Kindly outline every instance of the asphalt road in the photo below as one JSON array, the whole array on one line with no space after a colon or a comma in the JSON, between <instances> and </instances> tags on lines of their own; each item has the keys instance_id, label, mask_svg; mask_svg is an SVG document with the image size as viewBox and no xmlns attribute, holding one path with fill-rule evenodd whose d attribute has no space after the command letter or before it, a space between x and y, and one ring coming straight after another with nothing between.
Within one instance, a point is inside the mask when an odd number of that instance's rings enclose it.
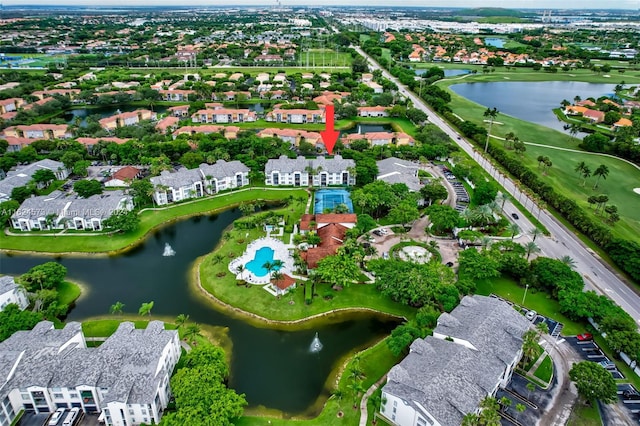
<instances>
[{"instance_id":1,"label":"asphalt road","mask_svg":"<svg viewBox=\"0 0 640 426\"><path fill-rule=\"evenodd\" d=\"M581 242L573 233L566 228L544 209L539 207L525 194L520 191L512 180L495 169L491 163L467 141L463 138L420 99L358 47L352 46L359 54L366 58L372 70L380 69L384 77L395 83L398 87L399 92L412 101L415 107L420 109L428 115L430 121L450 136L455 143L475 160L506 189L509 194L516 199L538 219L549 231L551 235L547 238L543 235L538 236L535 241L544 256L555 258L561 258L568 255L575 261L575 270L584 277L586 290L594 290L609 297L619 305L640 324L640 296L615 273L610 270L608 265L595 253ZM507 217L518 224L522 231L522 236L518 239L522 244L534 239L529 234L534 228L533 224L510 202L506 202L504 208ZM519 219L515 220L511 217L511 213L518 213Z\"/></svg>"}]
</instances>

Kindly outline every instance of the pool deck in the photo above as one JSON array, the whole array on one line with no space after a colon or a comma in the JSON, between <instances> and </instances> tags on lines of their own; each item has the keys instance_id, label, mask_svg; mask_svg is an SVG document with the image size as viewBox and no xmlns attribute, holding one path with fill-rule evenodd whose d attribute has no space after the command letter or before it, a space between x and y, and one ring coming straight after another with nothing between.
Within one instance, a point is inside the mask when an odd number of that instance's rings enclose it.
<instances>
[{"instance_id":1,"label":"pool deck","mask_svg":"<svg viewBox=\"0 0 640 426\"><path fill-rule=\"evenodd\" d=\"M243 280L254 285L264 285L270 283L270 274L258 277L250 271L246 269L240 273L236 272L239 265L245 265L255 258L256 252L260 249L266 247L271 248L274 252L273 258L282 261L284 265L279 269L283 273L292 276L295 269L293 263L293 258L289 252L289 248L294 248L287 245L280 240L270 237L262 237L249 243L243 254L229 263L229 271L236 275L236 279Z\"/></svg>"}]
</instances>

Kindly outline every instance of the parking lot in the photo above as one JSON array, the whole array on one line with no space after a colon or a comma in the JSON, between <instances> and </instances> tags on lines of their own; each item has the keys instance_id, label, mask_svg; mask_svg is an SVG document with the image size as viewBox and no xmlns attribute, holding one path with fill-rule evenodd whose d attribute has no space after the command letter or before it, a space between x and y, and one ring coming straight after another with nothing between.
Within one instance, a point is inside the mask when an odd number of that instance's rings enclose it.
<instances>
[{"instance_id":1,"label":"parking lot","mask_svg":"<svg viewBox=\"0 0 640 426\"><path fill-rule=\"evenodd\" d=\"M618 370L612 362L603 352L595 342L591 340L583 341L578 340L575 336L564 338L580 355L585 360L600 363L610 372L615 379L625 379L624 375ZM618 406L627 411L630 418L640 422L640 392L630 384L617 384L619 400Z\"/></svg>"},{"instance_id":2,"label":"parking lot","mask_svg":"<svg viewBox=\"0 0 640 426\"><path fill-rule=\"evenodd\" d=\"M51 413L47 413L37 414L33 412L25 412L25 413L17 424L20 426L47 426ZM98 421L98 414L84 414L75 422L74 426L98 426L103 424ZM57 425L61 425L64 420L63 416Z\"/></svg>"}]
</instances>

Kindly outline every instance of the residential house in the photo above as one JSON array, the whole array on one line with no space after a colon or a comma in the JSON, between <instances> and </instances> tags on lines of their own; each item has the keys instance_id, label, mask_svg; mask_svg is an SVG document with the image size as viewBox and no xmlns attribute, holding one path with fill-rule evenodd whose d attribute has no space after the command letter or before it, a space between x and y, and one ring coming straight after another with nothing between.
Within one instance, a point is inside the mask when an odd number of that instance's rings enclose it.
<instances>
[{"instance_id":1,"label":"residential house","mask_svg":"<svg viewBox=\"0 0 640 426\"><path fill-rule=\"evenodd\" d=\"M283 109L276 107L265 115L265 120L270 122L289 123L303 124L310 123L325 123L325 114L324 109L315 110L301 109Z\"/></svg>"},{"instance_id":2,"label":"residential house","mask_svg":"<svg viewBox=\"0 0 640 426\"><path fill-rule=\"evenodd\" d=\"M141 170L132 166L126 166L121 168L112 174L105 182L105 187L129 187L132 181L139 178L141 174Z\"/></svg>"},{"instance_id":3,"label":"residential house","mask_svg":"<svg viewBox=\"0 0 640 426\"><path fill-rule=\"evenodd\" d=\"M229 109L222 107L217 107L213 109L206 109L197 111L196 113L192 115L192 122L197 123L227 123L250 122L256 121L257 117L256 113L247 109Z\"/></svg>"},{"instance_id":4,"label":"residential house","mask_svg":"<svg viewBox=\"0 0 640 426\"><path fill-rule=\"evenodd\" d=\"M379 106L365 106L357 108L358 116L363 117L389 117L389 107Z\"/></svg>"},{"instance_id":5,"label":"residential house","mask_svg":"<svg viewBox=\"0 0 640 426\"><path fill-rule=\"evenodd\" d=\"M76 139L76 141L85 146L88 152L95 154L101 154L99 153L93 153L93 149L95 145L96 145L100 142L106 142L115 143L119 145L123 144L130 140L130 139L114 137L105 137L95 138L85 137L81 137Z\"/></svg>"},{"instance_id":6,"label":"residential house","mask_svg":"<svg viewBox=\"0 0 640 426\"><path fill-rule=\"evenodd\" d=\"M9 200L13 189L17 187L22 187L27 185L32 179L33 175L37 170L44 169L51 170L55 175L57 180L62 180L67 178L69 174L69 170L65 168L64 163L48 159L44 159L28 165L20 166L15 170L8 172L3 180L0 180L0 202Z\"/></svg>"},{"instance_id":7,"label":"residential house","mask_svg":"<svg viewBox=\"0 0 640 426\"><path fill-rule=\"evenodd\" d=\"M276 137L284 141L289 143L293 146L299 146L300 142L304 141L313 145L316 145L321 142L322 138L320 133L316 132L304 131L306 130L290 129L266 128L257 133L257 136L262 138L267 137Z\"/></svg>"},{"instance_id":8,"label":"residential house","mask_svg":"<svg viewBox=\"0 0 640 426\"><path fill-rule=\"evenodd\" d=\"M198 169L184 170L172 173L163 170L160 176L152 177L151 182L156 190L153 197L158 206L191 198L203 197L205 193L212 194L222 191L249 185L249 168L239 161L231 161L219 160L212 165L206 164L201 164Z\"/></svg>"},{"instance_id":9,"label":"residential house","mask_svg":"<svg viewBox=\"0 0 640 426\"><path fill-rule=\"evenodd\" d=\"M172 133L174 138L182 134L186 134L191 135L200 133L202 134L221 133L225 138L230 139L235 139L241 128L235 126L207 125L203 125L199 126L184 126L177 129Z\"/></svg>"},{"instance_id":10,"label":"residential house","mask_svg":"<svg viewBox=\"0 0 640 426\"><path fill-rule=\"evenodd\" d=\"M298 186L306 186L308 185L317 187L321 186L340 185L355 185L355 176L353 176L353 170L355 167L355 162L350 159L343 159L340 155L336 155L332 158L328 159L321 156L315 159L307 159L301 156L291 159L285 156L281 156L277 159L272 159L268 160L265 169L265 184L269 186L281 186L285 185Z\"/></svg>"},{"instance_id":11,"label":"residential house","mask_svg":"<svg viewBox=\"0 0 640 426\"><path fill-rule=\"evenodd\" d=\"M16 304L20 310L26 309L29 305L29 301L25 289L21 286L17 284L12 276L4 275L6 276L0 276L0 311L4 310L7 305L12 304Z\"/></svg>"},{"instance_id":12,"label":"residential house","mask_svg":"<svg viewBox=\"0 0 640 426\"><path fill-rule=\"evenodd\" d=\"M569 105L565 108L564 113L566 115L580 115L582 114L589 109L585 106L579 105Z\"/></svg>"},{"instance_id":13,"label":"residential house","mask_svg":"<svg viewBox=\"0 0 640 426\"><path fill-rule=\"evenodd\" d=\"M64 139L72 137L68 125L44 124L35 124L31 125L21 125L8 127L3 130L3 138L21 138L33 140L52 139Z\"/></svg>"},{"instance_id":14,"label":"residential house","mask_svg":"<svg viewBox=\"0 0 640 426\"><path fill-rule=\"evenodd\" d=\"M177 101L179 102L188 101L190 96L191 97L195 96L196 92L193 90L171 89L167 90L163 89L158 90L162 100L167 101Z\"/></svg>"},{"instance_id":15,"label":"residential house","mask_svg":"<svg viewBox=\"0 0 640 426\"><path fill-rule=\"evenodd\" d=\"M79 94L80 94L81 90L79 89L52 89L48 90L40 91L35 91L30 94L36 97L39 99L43 99L47 97L52 97L55 95L64 96L68 97L72 100L76 99Z\"/></svg>"},{"instance_id":16,"label":"residential house","mask_svg":"<svg viewBox=\"0 0 640 426\"><path fill-rule=\"evenodd\" d=\"M59 191L55 191L48 195L32 197L25 200L17 211L10 217L12 227L17 230L24 231L59 229L71 229L76 230L99 231L104 229L103 222L114 214L125 211L129 211L133 209L132 199L122 191L108 191L103 194L94 195L85 199L68 195Z\"/></svg>"},{"instance_id":17,"label":"residential house","mask_svg":"<svg viewBox=\"0 0 640 426\"><path fill-rule=\"evenodd\" d=\"M633 123L630 119L623 117L621 117L618 121L613 124L613 127L616 129L623 127L630 127L634 124Z\"/></svg>"},{"instance_id":18,"label":"residential house","mask_svg":"<svg viewBox=\"0 0 640 426\"><path fill-rule=\"evenodd\" d=\"M179 118L172 116L167 116L156 123L155 127L159 132L164 133L168 131L173 131L176 129L179 122Z\"/></svg>"},{"instance_id":19,"label":"residential house","mask_svg":"<svg viewBox=\"0 0 640 426\"><path fill-rule=\"evenodd\" d=\"M395 145L399 146L404 145L413 145L415 141L412 137L402 132L367 132L363 134L349 134L343 137L342 140L346 147L356 140L366 140L371 146L386 145Z\"/></svg>"},{"instance_id":20,"label":"residential house","mask_svg":"<svg viewBox=\"0 0 640 426\"><path fill-rule=\"evenodd\" d=\"M335 92L325 91L320 95L312 99L315 103L325 105L329 105L329 104L333 105L335 101L342 102L343 98L350 94L347 92Z\"/></svg>"},{"instance_id":21,"label":"residential house","mask_svg":"<svg viewBox=\"0 0 640 426\"><path fill-rule=\"evenodd\" d=\"M342 245L348 230L356 226L357 222L357 218L356 214L341 214L332 213L328 214L306 214L301 217L300 230L304 233L312 231L316 232L319 237L321 242L315 247L311 247L300 253L302 259L306 262L309 269L315 269L319 261L329 256L336 254L338 248Z\"/></svg>"},{"instance_id":22,"label":"residential house","mask_svg":"<svg viewBox=\"0 0 640 426\"><path fill-rule=\"evenodd\" d=\"M13 422L20 412L51 413L58 408L78 407L84 413L100 413L100 419L108 426L131 426L143 424L159 424L171 397L169 379L181 355L180 342L177 330L165 330L162 321L151 321L145 329L136 329L132 322L122 322L116 331L99 346L88 348L80 322L69 322L61 329L56 329L51 321L41 321L30 331L18 331L0 344L0 362L3 386L0 390L0 424L7 425Z\"/></svg>"},{"instance_id":23,"label":"residential house","mask_svg":"<svg viewBox=\"0 0 640 426\"><path fill-rule=\"evenodd\" d=\"M263 54L255 57L254 60L256 62L282 62L282 59L283 60L281 55L271 54Z\"/></svg>"},{"instance_id":24,"label":"residential house","mask_svg":"<svg viewBox=\"0 0 640 426\"><path fill-rule=\"evenodd\" d=\"M239 161L226 161L221 159L212 164L201 164L199 167L205 186L204 187L207 193L214 194L225 190L243 187L249 185L249 168Z\"/></svg>"},{"instance_id":25,"label":"residential house","mask_svg":"<svg viewBox=\"0 0 640 426\"><path fill-rule=\"evenodd\" d=\"M185 169L176 172L162 171L160 175L149 179L156 189L153 196L154 200L157 205L163 205L192 198L204 197L204 184L202 180L202 175L198 169L189 170Z\"/></svg>"},{"instance_id":26,"label":"residential house","mask_svg":"<svg viewBox=\"0 0 640 426\"><path fill-rule=\"evenodd\" d=\"M170 115L176 117L188 117L189 105L181 105L177 106L169 107L168 110Z\"/></svg>"},{"instance_id":27,"label":"residential house","mask_svg":"<svg viewBox=\"0 0 640 426\"><path fill-rule=\"evenodd\" d=\"M114 130L121 127L136 125L145 120L155 120L157 116L155 112L144 109L128 112L124 112L98 120L101 127L107 130Z\"/></svg>"},{"instance_id":28,"label":"residential house","mask_svg":"<svg viewBox=\"0 0 640 426\"><path fill-rule=\"evenodd\" d=\"M3 114L11 112L15 112L21 107L27 103L21 98L10 98L8 99L0 100L0 114Z\"/></svg>"},{"instance_id":29,"label":"residential house","mask_svg":"<svg viewBox=\"0 0 640 426\"><path fill-rule=\"evenodd\" d=\"M384 87L379 84L373 81L368 81L370 82L363 83L367 86L371 89L372 89L374 94L380 94L384 92L383 88Z\"/></svg>"},{"instance_id":30,"label":"residential house","mask_svg":"<svg viewBox=\"0 0 640 426\"><path fill-rule=\"evenodd\" d=\"M523 334L530 328L531 323L507 303L497 298L476 295L464 297L458 306L450 314L442 313L432 336L416 340L411 344L409 354L388 372L386 384L382 387L382 402L379 414L390 424L401 426L430 425L459 426L466 414L479 412L479 404L484 398L494 396L499 388L504 388L510 381L513 372L522 355Z\"/></svg>"},{"instance_id":31,"label":"residential house","mask_svg":"<svg viewBox=\"0 0 640 426\"><path fill-rule=\"evenodd\" d=\"M604 121L605 116L605 112L596 110L587 109L587 110L582 113L582 116L586 118L592 123L600 123Z\"/></svg>"},{"instance_id":32,"label":"residential house","mask_svg":"<svg viewBox=\"0 0 640 426\"><path fill-rule=\"evenodd\" d=\"M422 186L418 177L419 164L393 157L392 157L377 161L378 172L377 179L392 184L400 183L407 185L410 191L417 192L422 188Z\"/></svg>"}]
</instances>

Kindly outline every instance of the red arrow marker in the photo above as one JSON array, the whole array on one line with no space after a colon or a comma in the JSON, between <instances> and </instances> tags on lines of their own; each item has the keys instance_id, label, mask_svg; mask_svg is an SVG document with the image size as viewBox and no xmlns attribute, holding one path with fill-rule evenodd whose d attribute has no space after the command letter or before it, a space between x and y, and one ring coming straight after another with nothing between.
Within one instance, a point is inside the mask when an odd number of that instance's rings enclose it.
<instances>
[{"instance_id":1,"label":"red arrow marker","mask_svg":"<svg viewBox=\"0 0 640 426\"><path fill-rule=\"evenodd\" d=\"M325 107L325 124L326 122L325 130L320 132L322 138L327 151L330 156L337 141L339 135L338 131L334 130L334 105L330 104Z\"/></svg>"}]
</instances>

